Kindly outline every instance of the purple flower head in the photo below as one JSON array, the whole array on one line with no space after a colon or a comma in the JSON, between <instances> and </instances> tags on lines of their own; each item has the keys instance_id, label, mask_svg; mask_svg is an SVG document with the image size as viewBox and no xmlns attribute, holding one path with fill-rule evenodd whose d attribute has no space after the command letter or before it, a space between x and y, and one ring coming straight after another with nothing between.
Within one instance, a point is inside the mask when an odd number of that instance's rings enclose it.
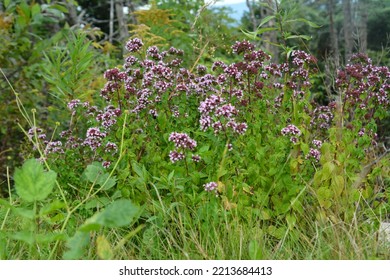
<instances>
[{"instance_id":1,"label":"purple flower head","mask_svg":"<svg viewBox=\"0 0 390 280\"><path fill-rule=\"evenodd\" d=\"M68 102L67 106L71 111L75 111L73 110L78 107L81 103L82 102L78 99L73 99L75 100L70 100L72 101Z\"/></svg>"},{"instance_id":2,"label":"purple flower head","mask_svg":"<svg viewBox=\"0 0 390 280\"><path fill-rule=\"evenodd\" d=\"M361 137L365 135L365 128L363 128L361 129L360 130L358 133L358 136Z\"/></svg>"},{"instance_id":3,"label":"purple flower head","mask_svg":"<svg viewBox=\"0 0 390 280\"><path fill-rule=\"evenodd\" d=\"M189 137L186 133L182 133L172 132L169 137L169 141L174 142L176 148L180 148L192 150L197 146L197 142Z\"/></svg>"},{"instance_id":4,"label":"purple flower head","mask_svg":"<svg viewBox=\"0 0 390 280\"><path fill-rule=\"evenodd\" d=\"M308 159L312 158L317 162L319 162L321 156L321 152L320 151L316 149L310 148L310 150L307 156L306 155L306 159Z\"/></svg>"},{"instance_id":5,"label":"purple flower head","mask_svg":"<svg viewBox=\"0 0 390 280\"><path fill-rule=\"evenodd\" d=\"M208 113L214 110L218 106L225 101L224 100L222 97L215 95L211 95L211 96L207 98L202 102L201 102L199 107L198 108L199 112L203 114L206 113Z\"/></svg>"},{"instance_id":6,"label":"purple flower head","mask_svg":"<svg viewBox=\"0 0 390 280\"><path fill-rule=\"evenodd\" d=\"M312 142L312 143L316 148L320 148L322 145L322 141L318 140L315 140L315 138Z\"/></svg>"},{"instance_id":7,"label":"purple flower head","mask_svg":"<svg viewBox=\"0 0 390 280\"><path fill-rule=\"evenodd\" d=\"M245 133L248 127L246 123L241 123L237 124L234 128L234 131L239 134L242 135Z\"/></svg>"},{"instance_id":8,"label":"purple flower head","mask_svg":"<svg viewBox=\"0 0 390 280\"><path fill-rule=\"evenodd\" d=\"M106 70L104 74L104 78L109 81L119 81L124 79L126 75L117 68L113 68L113 69Z\"/></svg>"},{"instance_id":9,"label":"purple flower head","mask_svg":"<svg viewBox=\"0 0 390 280\"><path fill-rule=\"evenodd\" d=\"M301 131L294 125L290 124L289 125L281 130L282 135L287 136L285 135L289 135L300 136L301 135Z\"/></svg>"},{"instance_id":10,"label":"purple flower head","mask_svg":"<svg viewBox=\"0 0 390 280\"><path fill-rule=\"evenodd\" d=\"M152 46L148 48L147 52L147 56L148 56L156 60L161 60L162 58L163 57L159 54L159 50L156 46Z\"/></svg>"},{"instance_id":11,"label":"purple flower head","mask_svg":"<svg viewBox=\"0 0 390 280\"><path fill-rule=\"evenodd\" d=\"M246 52L250 52L254 50L255 45L251 43L248 41L244 40L242 41L236 41L236 42L232 47L233 52L237 54L245 53Z\"/></svg>"},{"instance_id":12,"label":"purple flower head","mask_svg":"<svg viewBox=\"0 0 390 280\"><path fill-rule=\"evenodd\" d=\"M176 151L175 149L174 151L170 151L169 156L170 159L172 163L174 163L178 161L183 160L185 157L184 153Z\"/></svg>"},{"instance_id":13,"label":"purple flower head","mask_svg":"<svg viewBox=\"0 0 390 280\"><path fill-rule=\"evenodd\" d=\"M118 148L116 144L111 142L107 142L106 146L105 147L105 151L108 152L116 153L118 149Z\"/></svg>"},{"instance_id":14,"label":"purple flower head","mask_svg":"<svg viewBox=\"0 0 390 280\"><path fill-rule=\"evenodd\" d=\"M217 189L217 185L218 186L216 182L210 182L208 183L207 183L203 185L205 190L205 191L209 192L218 190Z\"/></svg>"},{"instance_id":15,"label":"purple flower head","mask_svg":"<svg viewBox=\"0 0 390 280\"><path fill-rule=\"evenodd\" d=\"M87 138L94 139L101 139L107 136L105 132L101 132L99 128L97 127L93 127L88 129L86 134Z\"/></svg>"},{"instance_id":16,"label":"purple flower head","mask_svg":"<svg viewBox=\"0 0 390 280\"><path fill-rule=\"evenodd\" d=\"M221 106L216 109L215 114L217 116L223 116L229 118L233 117L233 115L237 115L238 112L234 106L233 107L230 103Z\"/></svg>"},{"instance_id":17,"label":"purple flower head","mask_svg":"<svg viewBox=\"0 0 390 280\"><path fill-rule=\"evenodd\" d=\"M140 50L143 45L143 41L138 38L133 38L135 39L131 39L126 43L125 48L130 52L136 52Z\"/></svg>"},{"instance_id":18,"label":"purple flower head","mask_svg":"<svg viewBox=\"0 0 390 280\"><path fill-rule=\"evenodd\" d=\"M198 74L203 75L201 74L205 74L207 70L206 66L202 65L197 65L196 69Z\"/></svg>"},{"instance_id":19,"label":"purple flower head","mask_svg":"<svg viewBox=\"0 0 390 280\"><path fill-rule=\"evenodd\" d=\"M48 142L45 149L44 154L47 155L51 153L59 153L63 154L64 152L64 150L62 148L62 142L60 141L51 141L49 142Z\"/></svg>"},{"instance_id":20,"label":"purple flower head","mask_svg":"<svg viewBox=\"0 0 390 280\"><path fill-rule=\"evenodd\" d=\"M200 162L201 158L199 155L192 155L192 160L195 162Z\"/></svg>"}]
</instances>

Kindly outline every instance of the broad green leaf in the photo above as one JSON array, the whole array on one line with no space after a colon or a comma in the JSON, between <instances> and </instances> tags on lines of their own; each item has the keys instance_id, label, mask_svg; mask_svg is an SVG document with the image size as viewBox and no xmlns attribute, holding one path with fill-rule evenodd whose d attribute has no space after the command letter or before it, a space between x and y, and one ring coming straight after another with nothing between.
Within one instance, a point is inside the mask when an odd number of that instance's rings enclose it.
<instances>
[{"instance_id":1,"label":"broad green leaf","mask_svg":"<svg viewBox=\"0 0 390 280\"><path fill-rule=\"evenodd\" d=\"M111 188L116 184L116 180L115 177L110 177L110 176L104 169L101 164L97 162L93 162L92 164L88 165L84 173L88 181L92 183L95 183L101 186L104 186L103 190L107 190Z\"/></svg>"},{"instance_id":2,"label":"broad green leaf","mask_svg":"<svg viewBox=\"0 0 390 280\"><path fill-rule=\"evenodd\" d=\"M326 187L320 187L317 192L317 198L319 202L321 207L328 208L332 205L331 201L330 201L332 194L330 190Z\"/></svg>"},{"instance_id":3,"label":"broad green leaf","mask_svg":"<svg viewBox=\"0 0 390 280\"><path fill-rule=\"evenodd\" d=\"M92 199L85 204L84 209L102 208L110 203L110 199L106 197L97 197Z\"/></svg>"},{"instance_id":4,"label":"broad green leaf","mask_svg":"<svg viewBox=\"0 0 390 280\"><path fill-rule=\"evenodd\" d=\"M249 244L249 256L251 260L259 260L263 259L263 253L261 249L261 248L256 240L251 240Z\"/></svg>"},{"instance_id":5,"label":"broad green leaf","mask_svg":"<svg viewBox=\"0 0 390 280\"><path fill-rule=\"evenodd\" d=\"M34 234L32 231L18 231L20 232L16 232L8 233L8 236L10 239L22 241L30 245L33 245L35 241Z\"/></svg>"},{"instance_id":6,"label":"broad green leaf","mask_svg":"<svg viewBox=\"0 0 390 280\"><path fill-rule=\"evenodd\" d=\"M40 215L46 215L57 211L61 209L64 209L66 205L65 204L65 203L59 200L54 200L54 201L48 204L43 206L40 211Z\"/></svg>"},{"instance_id":7,"label":"broad green leaf","mask_svg":"<svg viewBox=\"0 0 390 280\"><path fill-rule=\"evenodd\" d=\"M20 207L12 207L13 214L14 213L18 215L18 216L26 218L32 220L34 219L34 211L32 209L28 209Z\"/></svg>"},{"instance_id":8,"label":"broad green leaf","mask_svg":"<svg viewBox=\"0 0 390 280\"><path fill-rule=\"evenodd\" d=\"M122 199L115 201L105 209L103 211L96 214L90 218L81 226L80 231L89 231L96 230L103 226L111 228L120 227L130 225L133 221L138 215L140 211L140 207L134 204L129 200Z\"/></svg>"},{"instance_id":9,"label":"broad green leaf","mask_svg":"<svg viewBox=\"0 0 390 280\"><path fill-rule=\"evenodd\" d=\"M89 245L90 241L90 237L88 232L83 232L77 231L75 235L70 239L69 239L67 243L67 247L70 248L63 254L63 259L70 260L74 260L81 259L86 250L86 247Z\"/></svg>"},{"instance_id":10,"label":"broad green leaf","mask_svg":"<svg viewBox=\"0 0 390 280\"><path fill-rule=\"evenodd\" d=\"M335 170L335 165L331 162L327 162L323 165L322 174L322 181L325 181L331 178L333 174L334 168Z\"/></svg>"},{"instance_id":11,"label":"broad green leaf","mask_svg":"<svg viewBox=\"0 0 390 280\"><path fill-rule=\"evenodd\" d=\"M98 257L103 260L108 260L113 259L113 251L109 242L104 236L98 236L96 242L97 249L96 247L96 249Z\"/></svg>"},{"instance_id":12,"label":"broad green leaf","mask_svg":"<svg viewBox=\"0 0 390 280\"><path fill-rule=\"evenodd\" d=\"M52 191L56 180L57 174L53 171L49 171L45 172L41 164L35 159L28 159L23 165L21 169L17 168L14 174L15 187L16 191L21 198L29 202L44 200Z\"/></svg>"}]
</instances>

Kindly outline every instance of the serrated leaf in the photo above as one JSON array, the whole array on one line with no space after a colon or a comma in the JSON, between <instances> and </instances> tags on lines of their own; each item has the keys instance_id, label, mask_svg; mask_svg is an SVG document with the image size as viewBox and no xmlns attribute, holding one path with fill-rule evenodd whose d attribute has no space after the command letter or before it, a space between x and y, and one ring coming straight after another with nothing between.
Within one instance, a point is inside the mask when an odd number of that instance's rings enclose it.
<instances>
[{"instance_id":1,"label":"serrated leaf","mask_svg":"<svg viewBox=\"0 0 390 280\"><path fill-rule=\"evenodd\" d=\"M98 236L96 242L97 249L97 254L100 259L105 260L111 260L113 257L113 251L109 242L104 236Z\"/></svg>"},{"instance_id":2,"label":"serrated leaf","mask_svg":"<svg viewBox=\"0 0 390 280\"><path fill-rule=\"evenodd\" d=\"M52 192L57 176L56 172L50 170L50 171L45 172L41 164L35 159L28 159L23 165L21 169L17 168L14 174L15 187L16 191L21 198L29 202L44 200Z\"/></svg>"},{"instance_id":3,"label":"serrated leaf","mask_svg":"<svg viewBox=\"0 0 390 280\"><path fill-rule=\"evenodd\" d=\"M81 226L80 231L86 232L99 229L100 227L105 226L111 228L120 227L130 225L133 221L138 215L140 210L140 207L134 204L129 200L121 199L114 202L101 212L96 214L90 218Z\"/></svg>"}]
</instances>

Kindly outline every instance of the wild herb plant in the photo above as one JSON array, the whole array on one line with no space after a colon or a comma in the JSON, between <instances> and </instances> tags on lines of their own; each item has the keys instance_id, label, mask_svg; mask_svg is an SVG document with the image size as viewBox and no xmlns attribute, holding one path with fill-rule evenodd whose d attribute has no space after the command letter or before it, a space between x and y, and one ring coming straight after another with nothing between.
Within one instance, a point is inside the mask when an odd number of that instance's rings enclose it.
<instances>
[{"instance_id":1,"label":"wild herb plant","mask_svg":"<svg viewBox=\"0 0 390 280\"><path fill-rule=\"evenodd\" d=\"M387 215L388 202L374 203L379 194L373 184L373 179L386 174L387 151L381 151L375 142L376 122L388 114L389 72L388 67L375 67L365 56L357 55L345 69L340 69L337 80L338 96L327 105L319 105L312 99L310 88L317 71L315 58L302 51L295 50L280 64L270 62L270 56L247 41L235 42L231 51L237 55L236 61L229 64L216 60L210 68L200 64L192 71L181 67L183 51L172 47L163 51L154 45L145 49L142 40L134 38L126 42L127 55L122 66L106 70L104 76L107 81L100 93L101 100L95 103L75 99L68 103L70 118L67 129L49 139L35 126L28 132L40 159L58 173L57 185L61 195L58 199L64 203L63 216L56 224L61 227L60 234L68 231L68 248L64 258L80 258L85 254L89 243L90 230L98 232L98 257L113 259L116 255L104 229L133 225L129 235L118 242L117 249L137 234L133 241L135 246L141 247L151 241L156 248L173 246L188 257L212 258L204 247L204 239L216 240L223 234L216 230L221 223L235 227L238 219L258 229L257 236L276 248L283 248L289 244L310 243L303 230L337 224L364 224L367 232L372 231L367 220L377 222L380 215ZM266 257L257 237L247 236L247 256L254 258ZM84 219L91 216L85 223L69 225L75 213ZM61 239L57 239L48 256L55 255ZM199 254L188 256L185 252L197 250ZM93 215L93 211L105 207L103 211ZM133 249L131 255L141 254ZM125 217L119 212L123 211L129 214ZM141 211L137 204L145 205Z\"/></svg>"}]
</instances>

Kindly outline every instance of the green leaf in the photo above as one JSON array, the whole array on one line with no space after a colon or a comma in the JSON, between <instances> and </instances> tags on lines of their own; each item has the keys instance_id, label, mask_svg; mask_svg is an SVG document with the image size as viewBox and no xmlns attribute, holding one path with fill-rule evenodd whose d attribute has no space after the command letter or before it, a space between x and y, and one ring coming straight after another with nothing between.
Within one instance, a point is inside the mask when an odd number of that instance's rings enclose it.
<instances>
[{"instance_id":1,"label":"green leaf","mask_svg":"<svg viewBox=\"0 0 390 280\"><path fill-rule=\"evenodd\" d=\"M262 26L271 20L275 18L275 15L271 15L266 17L260 22L260 23L258 27L261 27Z\"/></svg>"},{"instance_id":2,"label":"green leaf","mask_svg":"<svg viewBox=\"0 0 390 280\"><path fill-rule=\"evenodd\" d=\"M344 177L340 175L336 175L332 180L332 185L331 183L332 188L335 193L336 197L339 197L343 191L344 189L345 182L344 181Z\"/></svg>"},{"instance_id":3,"label":"green leaf","mask_svg":"<svg viewBox=\"0 0 390 280\"><path fill-rule=\"evenodd\" d=\"M287 36L286 39L302 39L307 40L307 41L311 39L311 36L303 35L289 35L291 36Z\"/></svg>"},{"instance_id":4,"label":"green leaf","mask_svg":"<svg viewBox=\"0 0 390 280\"><path fill-rule=\"evenodd\" d=\"M97 250L97 254L100 259L105 260L109 260L113 259L113 255L114 255L111 245L107 239L103 236L98 236L96 242Z\"/></svg>"},{"instance_id":5,"label":"green leaf","mask_svg":"<svg viewBox=\"0 0 390 280\"><path fill-rule=\"evenodd\" d=\"M320 187L317 192L317 198L321 207L328 208L330 208L332 204L330 199L331 199L332 194L330 190L326 187Z\"/></svg>"},{"instance_id":6,"label":"green leaf","mask_svg":"<svg viewBox=\"0 0 390 280\"><path fill-rule=\"evenodd\" d=\"M33 245L35 241L34 234L33 232L29 231L18 231L20 232L16 232L8 233L8 236L10 239L22 241L30 245Z\"/></svg>"},{"instance_id":7,"label":"green leaf","mask_svg":"<svg viewBox=\"0 0 390 280\"><path fill-rule=\"evenodd\" d=\"M52 192L57 176L56 172L52 171L44 172L42 165L35 159L28 159L23 165L21 169L17 168L14 174L15 187L16 191L21 198L29 202L44 200Z\"/></svg>"},{"instance_id":8,"label":"green leaf","mask_svg":"<svg viewBox=\"0 0 390 280\"><path fill-rule=\"evenodd\" d=\"M286 216L286 220L289 228L291 231L295 226L296 222L296 218L295 216L291 214L287 214Z\"/></svg>"},{"instance_id":9,"label":"green leaf","mask_svg":"<svg viewBox=\"0 0 390 280\"><path fill-rule=\"evenodd\" d=\"M59 200L55 200L49 204L43 206L40 211L40 215L45 215L56 212L57 210L64 209L66 206L67 205L63 202Z\"/></svg>"},{"instance_id":10,"label":"green leaf","mask_svg":"<svg viewBox=\"0 0 390 280\"><path fill-rule=\"evenodd\" d=\"M139 215L140 207L134 204L129 200L121 199L114 202L101 212L96 214L90 218L81 226L80 231L89 231L96 230L104 226L111 228L126 226L131 224L135 218Z\"/></svg>"},{"instance_id":11,"label":"green leaf","mask_svg":"<svg viewBox=\"0 0 390 280\"><path fill-rule=\"evenodd\" d=\"M257 241L255 240L251 240L249 244L249 256L251 260L259 260L263 259L263 253Z\"/></svg>"},{"instance_id":12,"label":"green leaf","mask_svg":"<svg viewBox=\"0 0 390 280\"><path fill-rule=\"evenodd\" d=\"M81 258L86 250L84 249L89 245L90 241L90 236L88 232L83 232L77 231L75 235L67 242L67 246L69 249L64 253L63 258L63 259L70 260L76 260Z\"/></svg>"},{"instance_id":13,"label":"green leaf","mask_svg":"<svg viewBox=\"0 0 390 280\"><path fill-rule=\"evenodd\" d=\"M33 19L36 15L40 14L41 10L41 6L38 4L34 4L31 8L31 13Z\"/></svg>"},{"instance_id":14,"label":"green leaf","mask_svg":"<svg viewBox=\"0 0 390 280\"><path fill-rule=\"evenodd\" d=\"M59 4L54 4L49 7L52 9L54 9L64 13L68 13L68 9L66 7Z\"/></svg>"},{"instance_id":15,"label":"green leaf","mask_svg":"<svg viewBox=\"0 0 390 280\"><path fill-rule=\"evenodd\" d=\"M286 234L287 228L283 226L278 228L276 226L272 226L272 225L268 227L268 233L272 236L277 238L278 239L282 239L285 234Z\"/></svg>"},{"instance_id":16,"label":"green leaf","mask_svg":"<svg viewBox=\"0 0 390 280\"><path fill-rule=\"evenodd\" d=\"M255 39L257 36L267 32L277 30L277 28L275 27L267 27L265 28L260 28L253 32L247 31L242 30L240 31L248 37Z\"/></svg>"},{"instance_id":17,"label":"green leaf","mask_svg":"<svg viewBox=\"0 0 390 280\"><path fill-rule=\"evenodd\" d=\"M4 2L4 6L6 9L9 5L11 1L12 0L4 0L3 4Z\"/></svg>"},{"instance_id":18,"label":"green leaf","mask_svg":"<svg viewBox=\"0 0 390 280\"><path fill-rule=\"evenodd\" d=\"M294 20L297 21L303 22L307 24L311 27L315 28L319 28L322 26L315 24L317 23L315 23L303 18L299 18Z\"/></svg>"},{"instance_id":19,"label":"green leaf","mask_svg":"<svg viewBox=\"0 0 390 280\"><path fill-rule=\"evenodd\" d=\"M88 181L92 183L95 183L103 187L104 190L107 190L111 188L116 184L116 180L115 177L110 177L110 174L106 172L102 166L99 162L93 162L92 164L88 165L84 173Z\"/></svg>"},{"instance_id":20,"label":"green leaf","mask_svg":"<svg viewBox=\"0 0 390 280\"><path fill-rule=\"evenodd\" d=\"M0 232L0 260L6 260L7 258L7 241L6 234L4 234L1 230Z\"/></svg>"},{"instance_id":21,"label":"green leaf","mask_svg":"<svg viewBox=\"0 0 390 280\"><path fill-rule=\"evenodd\" d=\"M34 211L32 209L28 209L20 207L13 207L12 210L14 213L21 217L23 217L32 220L34 219Z\"/></svg>"},{"instance_id":22,"label":"green leaf","mask_svg":"<svg viewBox=\"0 0 390 280\"><path fill-rule=\"evenodd\" d=\"M331 178L334 170L335 169L335 165L331 162L327 162L323 165L322 174L322 181L325 181Z\"/></svg>"},{"instance_id":23,"label":"green leaf","mask_svg":"<svg viewBox=\"0 0 390 280\"><path fill-rule=\"evenodd\" d=\"M110 203L110 199L106 197L97 197L92 199L85 204L84 209L102 208Z\"/></svg>"},{"instance_id":24,"label":"green leaf","mask_svg":"<svg viewBox=\"0 0 390 280\"><path fill-rule=\"evenodd\" d=\"M51 243L55 241L62 241L66 240L66 235L63 233L56 232L54 233L46 232L48 233L34 235L36 236L35 237L36 243L41 244L47 244Z\"/></svg>"}]
</instances>

